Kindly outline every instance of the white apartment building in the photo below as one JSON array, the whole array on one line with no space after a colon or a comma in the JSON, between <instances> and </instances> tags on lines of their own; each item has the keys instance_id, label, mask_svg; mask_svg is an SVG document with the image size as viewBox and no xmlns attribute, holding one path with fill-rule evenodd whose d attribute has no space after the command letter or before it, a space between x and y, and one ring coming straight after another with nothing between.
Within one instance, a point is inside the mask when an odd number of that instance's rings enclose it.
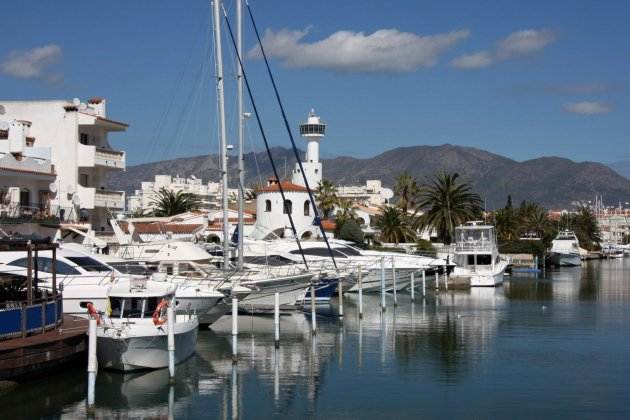
<instances>
[{"instance_id":1,"label":"white apartment building","mask_svg":"<svg viewBox=\"0 0 630 420\"><path fill-rule=\"evenodd\" d=\"M390 200L393 196L393 190L383 187L380 180L367 180L366 185L360 186L337 186L337 196L341 198L352 199L355 203L367 206L378 206L389 203Z\"/></svg>"},{"instance_id":2,"label":"white apartment building","mask_svg":"<svg viewBox=\"0 0 630 420\"><path fill-rule=\"evenodd\" d=\"M51 162L51 149L47 147L35 147L35 138L30 135L31 122L22 120L5 121L0 114L0 237L12 237L18 235L30 235L49 236L53 234L59 221L55 214L51 213L50 200L54 195L51 189L56 178L55 169Z\"/></svg>"},{"instance_id":3,"label":"white apartment building","mask_svg":"<svg viewBox=\"0 0 630 420\"><path fill-rule=\"evenodd\" d=\"M163 188L174 193L181 192L193 194L201 200L202 205L200 211L207 212L220 208L220 198L222 194L222 187L220 183L214 182L203 183L203 181L195 176L185 177L165 175L156 175L153 182L141 182L141 189L135 190L134 195L129 196L127 206L128 211L134 213L138 212L149 213L155 208L155 202L158 196L159 191ZM228 189L228 196L231 201L235 201L238 193L236 189Z\"/></svg>"},{"instance_id":4,"label":"white apartment building","mask_svg":"<svg viewBox=\"0 0 630 420\"><path fill-rule=\"evenodd\" d=\"M51 201L51 210L60 216L62 221L72 223L90 223L95 230L108 229L108 215L110 211L119 211L124 209L125 195L123 191L112 191L107 189L105 183L108 171L125 169L125 151L113 150L107 138L111 132L123 132L128 128L127 124L107 118L106 101L101 98L94 98L84 103L78 99L70 100L0 101L2 113L0 118L7 120L24 120L32 122L31 134L37 138L38 145L51 149L51 160L57 170L56 193Z\"/></svg>"}]
</instances>

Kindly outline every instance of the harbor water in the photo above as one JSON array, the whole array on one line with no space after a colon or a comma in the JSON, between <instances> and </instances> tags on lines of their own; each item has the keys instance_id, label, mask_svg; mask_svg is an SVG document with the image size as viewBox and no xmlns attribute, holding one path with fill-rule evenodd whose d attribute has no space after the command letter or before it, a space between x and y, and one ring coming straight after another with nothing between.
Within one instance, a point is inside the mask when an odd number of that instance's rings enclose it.
<instances>
[{"instance_id":1,"label":"harbor water","mask_svg":"<svg viewBox=\"0 0 630 420\"><path fill-rule=\"evenodd\" d=\"M336 318L337 301L328 308L318 308L317 335L310 332L310 313L282 314L279 350L275 348L273 316L241 316L239 320L238 363L232 364L231 318L225 316L208 330L200 331L196 355L176 367L176 381L169 385L168 369L127 374L99 370L96 382L95 418L321 418L325 419L386 418L630 418L630 371L630 259L589 262L582 267L548 270L544 275L514 274L500 287L436 292L428 286L425 300L419 290L413 304L408 293L398 293L398 307L388 295L386 312L381 314L379 295L364 295L364 318L358 318L358 295L347 295L345 300L343 324ZM84 418L86 414L86 366L77 366L48 378L27 382L0 397L4 418Z\"/></svg>"}]
</instances>

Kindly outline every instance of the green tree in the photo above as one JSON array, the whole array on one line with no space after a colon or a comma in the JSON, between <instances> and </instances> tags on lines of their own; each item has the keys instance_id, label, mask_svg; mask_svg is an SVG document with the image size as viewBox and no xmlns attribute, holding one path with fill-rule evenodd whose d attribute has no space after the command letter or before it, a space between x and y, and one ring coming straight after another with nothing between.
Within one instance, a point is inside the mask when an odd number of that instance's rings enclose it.
<instances>
[{"instance_id":1,"label":"green tree","mask_svg":"<svg viewBox=\"0 0 630 420\"><path fill-rule=\"evenodd\" d=\"M405 212L414 206L420 190L417 180L405 171L403 171L397 176L394 187L394 193L397 198L397 205Z\"/></svg>"},{"instance_id":2,"label":"green tree","mask_svg":"<svg viewBox=\"0 0 630 420\"><path fill-rule=\"evenodd\" d=\"M331 181L324 179L320 183L315 192L317 204L319 209L322 213L323 218L329 218L331 214L338 202L337 192L337 188Z\"/></svg>"},{"instance_id":3,"label":"green tree","mask_svg":"<svg viewBox=\"0 0 630 420\"><path fill-rule=\"evenodd\" d=\"M578 206L577 213L569 215L571 228L575 233L580 243L580 246L588 250L593 250L599 247L599 243L601 242L601 234L595 214L586 206Z\"/></svg>"},{"instance_id":4,"label":"green tree","mask_svg":"<svg viewBox=\"0 0 630 420\"><path fill-rule=\"evenodd\" d=\"M345 240L353 242L357 244L362 245L364 241L364 236L363 232L360 227L356 221L352 219L347 219L343 224L340 230L339 234L339 238Z\"/></svg>"},{"instance_id":5,"label":"green tree","mask_svg":"<svg viewBox=\"0 0 630 420\"><path fill-rule=\"evenodd\" d=\"M436 230L440 239L446 243L451 243L455 227L469 221L480 217L483 210L482 205L483 201L478 194L472 192L470 184L459 181L459 174L438 173L420 193L417 208L425 212L418 220L418 226L422 229L428 228Z\"/></svg>"},{"instance_id":6,"label":"green tree","mask_svg":"<svg viewBox=\"0 0 630 420\"><path fill-rule=\"evenodd\" d=\"M381 213L375 219L375 227L380 230L380 241L383 242L397 243L404 242L414 242L416 238L416 234L413 226L413 222L408 214L398 207L393 207L383 206L381 209Z\"/></svg>"},{"instance_id":7,"label":"green tree","mask_svg":"<svg viewBox=\"0 0 630 420\"><path fill-rule=\"evenodd\" d=\"M190 211L197 210L201 205L201 200L193 194L180 191L176 193L165 188L161 188L156 197L152 202L154 205L153 215L160 217L166 217L175 215Z\"/></svg>"}]
</instances>

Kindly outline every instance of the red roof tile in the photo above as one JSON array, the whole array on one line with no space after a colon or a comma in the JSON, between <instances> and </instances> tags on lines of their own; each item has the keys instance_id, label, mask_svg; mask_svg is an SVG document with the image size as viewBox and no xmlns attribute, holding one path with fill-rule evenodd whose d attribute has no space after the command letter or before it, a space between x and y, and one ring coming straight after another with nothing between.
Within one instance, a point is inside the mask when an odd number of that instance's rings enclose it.
<instances>
[{"instance_id":1,"label":"red roof tile","mask_svg":"<svg viewBox=\"0 0 630 420\"><path fill-rule=\"evenodd\" d=\"M282 181L281 184L284 192L307 192L308 190L303 186L286 181ZM280 192L280 186L276 183L260 189L259 192L265 193L268 192Z\"/></svg>"}]
</instances>

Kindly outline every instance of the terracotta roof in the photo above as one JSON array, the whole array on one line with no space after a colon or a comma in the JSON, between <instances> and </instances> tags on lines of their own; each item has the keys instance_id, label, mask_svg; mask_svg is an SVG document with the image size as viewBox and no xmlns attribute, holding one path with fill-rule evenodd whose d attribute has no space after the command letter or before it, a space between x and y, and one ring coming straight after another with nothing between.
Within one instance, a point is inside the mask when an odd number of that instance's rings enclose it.
<instances>
[{"instance_id":1,"label":"terracotta roof","mask_svg":"<svg viewBox=\"0 0 630 420\"><path fill-rule=\"evenodd\" d=\"M282 181L281 184L284 192L307 192L308 190L303 186L286 181ZM260 189L259 192L265 193L268 192L280 192L279 184L273 184L266 187Z\"/></svg>"}]
</instances>

